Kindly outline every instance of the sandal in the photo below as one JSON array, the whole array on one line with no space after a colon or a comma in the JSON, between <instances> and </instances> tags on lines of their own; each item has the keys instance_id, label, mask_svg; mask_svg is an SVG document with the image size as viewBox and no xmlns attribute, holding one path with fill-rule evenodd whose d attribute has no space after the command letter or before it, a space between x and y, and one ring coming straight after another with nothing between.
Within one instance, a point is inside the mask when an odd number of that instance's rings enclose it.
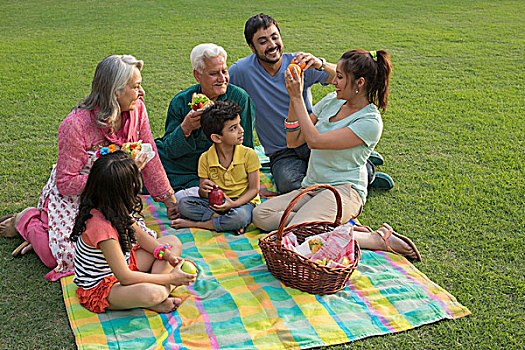
<instances>
[{"instance_id":1,"label":"sandal","mask_svg":"<svg viewBox=\"0 0 525 350\"><path fill-rule=\"evenodd\" d=\"M382 237L385 243L387 250L393 253L404 256L406 258L418 261L422 261L421 256L417 248L413 242L408 238L395 232L386 222L381 226L387 229L387 232L383 234L379 230L375 231ZM409 245L416 255L416 257L414 258L408 256L397 252L392 249L388 241L391 235L393 235L403 241Z\"/></svg>"},{"instance_id":2,"label":"sandal","mask_svg":"<svg viewBox=\"0 0 525 350\"><path fill-rule=\"evenodd\" d=\"M20 256L25 254L32 250L32 244L27 241L25 241L19 245L11 254L14 257Z\"/></svg>"},{"instance_id":3,"label":"sandal","mask_svg":"<svg viewBox=\"0 0 525 350\"><path fill-rule=\"evenodd\" d=\"M0 237L4 237L9 238L17 237L19 234L16 228L15 222L17 217L18 213L14 213L16 214L6 215L1 217L0 220Z\"/></svg>"}]
</instances>

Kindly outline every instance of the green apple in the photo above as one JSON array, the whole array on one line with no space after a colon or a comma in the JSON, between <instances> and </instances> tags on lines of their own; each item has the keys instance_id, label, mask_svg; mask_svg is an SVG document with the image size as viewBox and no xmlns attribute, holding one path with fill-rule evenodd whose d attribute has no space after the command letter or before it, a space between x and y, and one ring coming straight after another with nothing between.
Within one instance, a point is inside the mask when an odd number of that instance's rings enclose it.
<instances>
[{"instance_id":1,"label":"green apple","mask_svg":"<svg viewBox=\"0 0 525 350\"><path fill-rule=\"evenodd\" d=\"M197 269L195 265L191 262L187 260L185 260L181 267L181 270L186 273L191 274L195 274L197 273Z\"/></svg>"}]
</instances>

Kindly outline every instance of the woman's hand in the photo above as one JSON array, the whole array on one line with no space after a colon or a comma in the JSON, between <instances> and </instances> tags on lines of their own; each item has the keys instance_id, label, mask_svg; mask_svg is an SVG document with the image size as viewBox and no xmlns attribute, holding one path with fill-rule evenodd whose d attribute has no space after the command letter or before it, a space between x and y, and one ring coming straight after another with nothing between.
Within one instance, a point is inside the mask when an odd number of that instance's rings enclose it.
<instances>
[{"instance_id":1,"label":"woman's hand","mask_svg":"<svg viewBox=\"0 0 525 350\"><path fill-rule=\"evenodd\" d=\"M148 158L147 154L143 153L141 154L140 154L135 158L135 162L140 172L141 171L142 171L145 166L146 166Z\"/></svg>"},{"instance_id":2,"label":"woman's hand","mask_svg":"<svg viewBox=\"0 0 525 350\"><path fill-rule=\"evenodd\" d=\"M285 73L285 86L288 93L290 97L298 97L302 99L302 95L304 80L304 71L300 75L294 66L294 73L292 76L291 72L287 69Z\"/></svg>"},{"instance_id":3,"label":"woman's hand","mask_svg":"<svg viewBox=\"0 0 525 350\"><path fill-rule=\"evenodd\" d=\"M172 197L167 198L164 202L165 205L167 210L167 215L170 220L171 220L175 219L179 217L178 205L176 202L174 195L170 196Z\"/></svg>"}]
</instances>

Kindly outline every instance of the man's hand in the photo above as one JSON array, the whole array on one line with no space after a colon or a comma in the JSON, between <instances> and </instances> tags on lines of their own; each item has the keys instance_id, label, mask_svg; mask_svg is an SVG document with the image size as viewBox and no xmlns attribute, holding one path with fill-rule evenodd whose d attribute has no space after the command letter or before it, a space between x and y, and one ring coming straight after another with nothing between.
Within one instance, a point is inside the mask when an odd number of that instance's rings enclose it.
<instances>
[{"instance_id":1,"label":"man's hand","mask_svg":"<svg viewBox=\"0 0 525 350\"><path fill-rule=\"evenodd\" d=\"M296 64L300 65L304 62L306 65L303 70L303 71L310 68L320 69L321 68L323 63L322 60L309 53L308 53L299 52L295 55L294 60Z\"/></svg>"},{"instance_id":2,"label":"man's hand","mask_svg":"<svg viewBox=\"0 0 525 350\"><path fill-rule=\"evenodd\" d=\"M193 130L199 129L201 126L200 119L203 112L202 110L196 110L198 111L190 110L181 124L181 128L185 138L188 138Z\"/></svg>"}]
</instances>

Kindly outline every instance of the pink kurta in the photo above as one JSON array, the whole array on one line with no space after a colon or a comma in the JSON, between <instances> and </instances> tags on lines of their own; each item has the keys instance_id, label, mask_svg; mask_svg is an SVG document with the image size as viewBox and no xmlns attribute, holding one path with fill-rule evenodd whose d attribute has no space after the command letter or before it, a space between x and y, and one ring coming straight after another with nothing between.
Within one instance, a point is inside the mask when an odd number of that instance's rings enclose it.
<instances>
[{"instance_id":1,"label":"pink kurta","mask_svg":"<svg viewBox=\"0 0 525 350\"><path fill-rule=\"evenodd\" d=\"M149 120L142 96L137 102L135 110L123 113L122 118L122 127L115 133L106 128L101 128L96 125L96 110L90 111L79 109L72 111L60 125L58 135L58 157L56 166L52 171L51 175L41 194L38 206L39 210L31 210L25 213L16 228L24 238L31 243L45 265L55 269L46 275L47 279L54 280L73 273L73 259L74 243L69 240L70 235L78 209L79 197L85 186L90 169L95 159L95 152L102 147L113 143L119 146L126 142L135 142L141 140L145 143L151 143L156 156L141 170L145 185L155 201L163 201L171 196L173 192L157 153L156 146L150 129ZM154 235L154 231L148 230Z\"/></svg>"}]
</instances>

